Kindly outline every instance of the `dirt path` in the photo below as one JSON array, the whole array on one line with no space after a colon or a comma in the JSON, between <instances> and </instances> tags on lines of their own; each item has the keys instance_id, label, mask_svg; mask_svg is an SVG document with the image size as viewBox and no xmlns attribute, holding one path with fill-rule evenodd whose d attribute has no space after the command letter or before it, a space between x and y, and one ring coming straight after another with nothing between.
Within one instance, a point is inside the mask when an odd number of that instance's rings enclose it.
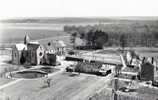
<instances>
[{"instance_id":1,"label":"dirt path","mask_svg":"<svg viewBox=\"0 0 158 100\"><path fill-rule=\"evenodd\" d=\"M16 79L18 80L12 81L10 82L1 86L0 85L0 90L12 85L17 83L23 80L24 79Z\"/></svg>"}]
</instances>

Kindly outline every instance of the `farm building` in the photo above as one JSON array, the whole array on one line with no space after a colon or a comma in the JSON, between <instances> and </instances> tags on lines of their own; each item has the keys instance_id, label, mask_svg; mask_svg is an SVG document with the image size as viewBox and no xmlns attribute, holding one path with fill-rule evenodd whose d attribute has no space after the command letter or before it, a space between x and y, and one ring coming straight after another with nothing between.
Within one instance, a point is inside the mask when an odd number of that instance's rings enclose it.
<instances>
[{"instance_id":1,"label":"farm building","mask_svg":"<svg viewBox=\"0 0 158 100\"><path fill-rule=\"evenodd\" d=\"M142 79L145 80L143 79L148 80L152 80L152 81L157 79L158 73L157 74L158 64L157 66L158 62L158 53L156 52L142 51L144 52L138 52L138 53L140 57L141 59L142 57L142 61L143 65L142 63L140 74Z\"/></svg>"},{"instance_id":2,"label":"farm building","mask_svg":"<svg viewBox=\"0 0 158 100\"><path fill-rule=\"evenodd\" d=\"M58 55L64 55L66 51L66 46L64 42L60 40L52 40L48 42L44 43L44 42L39 43L42 44L44 48L46 53L52 53Z\"/></svg>"},{"instance_id":3,"label":"farm building","mask_svg":"<svg viewBox=\"0 0 158 100\"><path fill-rule=\"evenodd\" d=\"M148 62L143 64L142 63L140 75L141 80L146 81L154 81L154 66L150 63Z\"/></svg>"},{"instance_id":4,"label":"farm building","mask_svg":"<svg viewBox=\"0 0 158 100\"><path fill-rule=\"evenodd\" d=\"M56 64L56 60L57 58L55 54L51 53L48 53L44 55L42 62L42 64L51 65L55 65Z\"/></svg>"},{"instance_id":5,"label":"farm building","mask_svg":"<svg viewBox=\"0 0 158 100\"><path fill-rule=\"evenodd\" d=\"M157 72L157 70L156 70L158 66L157 67L158 61L158 53L156 51L158 50L153 51L152 49L152 51L147 49L148 50L144 49L142 50L136 50L133 52L127 52L126 58L127 56L128 67L125 69L129 68L127 69L129 70L122 72L128 76L136 76L138 75L140 80L145 81L154 81L158 75Z\"/></svg>"}]
</instances>

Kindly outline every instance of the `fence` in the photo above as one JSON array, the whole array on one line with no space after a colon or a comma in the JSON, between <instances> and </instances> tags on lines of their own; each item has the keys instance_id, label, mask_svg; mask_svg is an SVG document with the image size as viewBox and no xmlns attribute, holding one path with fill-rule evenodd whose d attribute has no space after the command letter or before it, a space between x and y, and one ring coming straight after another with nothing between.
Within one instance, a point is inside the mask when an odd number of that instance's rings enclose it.
<instances>
[{"instance_id":1,"label":"fence","mask_svg":"<svg viewBox=\"0 0 158 100\"><path fill-rule=\"evenodd\" d=\"M12 50L0 49L0 55L11 55L12 54Z\"/></svg>"}]
</instances>

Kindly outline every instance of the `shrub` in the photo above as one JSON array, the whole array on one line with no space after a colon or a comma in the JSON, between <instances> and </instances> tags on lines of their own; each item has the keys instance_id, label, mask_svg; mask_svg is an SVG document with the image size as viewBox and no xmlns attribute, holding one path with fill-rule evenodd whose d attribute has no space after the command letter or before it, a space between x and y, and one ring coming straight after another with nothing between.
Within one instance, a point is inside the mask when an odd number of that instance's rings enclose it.
<instances>
[{"instance_id":1,"label":"shrub","mask_svg":"<svg viewBox=\"0 0 158 100\"><path fill-rule=\"evenodd\" d=\"M96 63L84 62L78 62L78 63L75 68L75 71L78 72L89 73L94 74L98 74L99 72L100 67L101 69L101 64L100 63Z\"/></svg>"}]
</instances>

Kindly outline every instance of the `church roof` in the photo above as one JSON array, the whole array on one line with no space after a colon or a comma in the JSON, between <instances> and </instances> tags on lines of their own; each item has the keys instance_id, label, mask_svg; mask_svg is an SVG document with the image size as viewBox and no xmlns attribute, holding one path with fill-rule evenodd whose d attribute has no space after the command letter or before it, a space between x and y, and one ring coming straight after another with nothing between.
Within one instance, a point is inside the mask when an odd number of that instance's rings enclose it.
<instances>
[{"instance_id":1,"label":"church roof","mask_svg":"<svg viewBox=\"0 0 158 100\"><path fill-rule=\"evenodd\" d=\"M27 50L27 46L26 45L22 43L17 43L19 44L15 44L15 48L16 47L18 51Z\"/></svg>"}]
</instances>

